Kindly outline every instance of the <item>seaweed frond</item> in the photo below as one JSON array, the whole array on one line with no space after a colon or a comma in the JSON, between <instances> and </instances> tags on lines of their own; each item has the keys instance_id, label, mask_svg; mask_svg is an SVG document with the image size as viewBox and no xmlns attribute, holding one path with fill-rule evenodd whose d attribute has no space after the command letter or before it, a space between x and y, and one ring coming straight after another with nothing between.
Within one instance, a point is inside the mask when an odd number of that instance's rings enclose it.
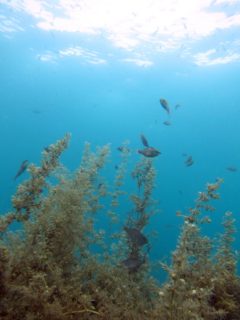
<instances>
[{"instance_id":1,"label":"seaweed frond","mask_svg":"<svg viewBox=\"0 0 240 320\"><path fill-rule=\"evenodd\" d=\"M30 174L30 178L19 185L16 194L12 198L12 203L14 211L10 212L4 216L0 220L0 231L1 233L5 231L11 223L15 220L19 222L28 220L31 214L35 209L39 209L41 205L41 195L47 185L46 178L56 169L59 164L59 158L64 150L67 148L70 138L70 134L66 134L64 138L60 140L46 148L43 152L43 158L41 162L40 168L32 164L28 166L28 171Z\"/></svg>"},{"instance_id":2,"label":"seaweed frond","mask_svg":"<svg viewBox=\"0 0 240 320\"><path fill-rule=\"evenodd\" d=\"M212 242L211 239L201 234L201 227L204 222L209 223L210 219L202 215L204 211L214 210L214 207L209 205L210 200L217 199L216 192L220 188L221 180L217 179L216 183L207 185L205 192L200 192L196 201L195 207L189 209L189 214L184 216L184 222L177 246L176 250L172 254L172 266L162 265L164 269L168 272L169 280L162 290L160 299L163 306L161 313L163 315L165 314L166 319L172 320L179 319L212 319L222 310L217 311L208 303L212 293L214 277L214 266L211 259Z\"/></svg>"}]
</instances>

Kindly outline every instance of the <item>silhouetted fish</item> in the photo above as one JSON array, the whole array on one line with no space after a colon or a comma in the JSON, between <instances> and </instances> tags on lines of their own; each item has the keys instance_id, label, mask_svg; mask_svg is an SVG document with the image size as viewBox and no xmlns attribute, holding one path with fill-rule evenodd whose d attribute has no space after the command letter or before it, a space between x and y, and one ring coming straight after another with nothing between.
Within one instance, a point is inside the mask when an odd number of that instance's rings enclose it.
<instances>
[{"instance_id":1,"label":"silhouetted fish","mask_svg":"<svg viewBox=\"0 0 240 320\"><path fill-rule=\"evenodd\" d=\"M138 270L144 262L144 260L143 260L138 257L131 257L131 256L126 259L122 261L122 262L129 271L130 272L137 272Z\"/></svg>"},{"instance_id":2,"label":"silhouetted fish","mask_svg":"<svg viewBox=\"0 0 240 320\"><path fill-rule=\"evenodd\" d=\"M97 189L101 189L101 188L103 185L103 183L99 183L97 186Z\"/></svg>"},{"instance_id":3,"label":"silhouetted fish","mask_svg":"<svg viewBox=\"0 0 240 320\"><path fill-rule=\"evenodd\" d=\"M17 173L14 178L15 181L26 169L28 165L28 160L24 160L21 165Z\"/></svg>"},{"instance_id":4,"label":"silhouetted fish","mask_svg":"<svg viewBox=\"0 0 240 320\"><path fill-rule=\"evenodd\" d=\"M123 146L119 146L118 148L117 146L117 150L121 152L125 151L124 150L124 147Z\"/></svg>"},{"instance_id":5,"label":"silhouetted fish","mask_svg":"<svg viewBox=\"0 0 240 320\"><path fill-rule=\"evenodd\" d=\"M233 166L230 166L226 168L228 171L235 172L237 171L237 168Z\"/></svg>"},{"instance_id":6,"label":"silhouetted fish","mask_svg":"<svg viewBox=\"0 0 240 320\"><path fill-rule=\"evenodd\" d=\"M138 152L139 153L145 156L146 157L155 157L161 154L161 152L156 149L152 147L147 147L143 149L139 149Z\"/></svg>"},{"instance_id":7,"label":"silhouetted fish","mask_svg":"<svg viewBox=\"0 0 240 320\"><path fill-rule=\"evenodd\" d=\"M141 137L140 135L142 143L145 147L149 147L148 141L147 140L143 134L141 134Z\"/></svg>"},{"instance_id":8,"label":"silhouetted fish","mask_svg":"<svg viewBox=\"0 0 240 320\"><path fill-rule=\"evenodd\" d=\"M189 166L193 165L194 161L193 162L192 156L189 156L186 160L185 162L186 166Z\"/></svg>"},{"instance_id":9,"label":"silhouetted fish","mask_svg":"<svg viewBox=\"0 0 240 320\"><path fill-rule=\"evenodd\" d=\"M170 114L170 110L169 105L166 99L161 98L159 101L160 101L161 106L165 109L168 114Z\"/></svg>"},{"instance_id":10,"label":"silhouetted fish","mask_svg":"<svg viewBox=\"0 0 240 320\"><path fill-rule=\"evenodd\" d=\"M46 146L48 147L44 147L44 151L46 152L50 152L51 148L50 150L50 147Z\"/></svg>"},{"instance_id":11,"label":"silhouetted fish","mask_svg":"<svg viewBox=\"0 0 240 320\"><path fill-rule=\"evenodd\" d=\"M38 109L34 109L31 111L35 114L41 114L42 112L42 111Z\"/></svg>"},{"instance_id":12,"label":"silhouetted fish","mask_svg":"<svg viewBox=\"0 0 240 320\"><path fill-rule=\"evenodd\" d=\"M148 239L143 235L139 229L135 228L130 228L125 226L124 229L125 230L130 241L137 246L140 247L148 243Z\"/></svg>"},{"instance_id":13,"label":"silhouetted fish","mask_svg":"<svg viewBox=\"0 0 240 320\"><path fill-rule=\"evenodd\" d=\"M171 124L171 122L169 121L164 121L163 124L167 126L170 126Z\"/></svg>"},{"instance_id":14,"label":"silhouetted fish","mask_svg":"<svg viewBox=\"0 0 240 320\"><path fill-rule=\"evenodd\" d=\"M126 152L126 153L130 152L130 149L128 147L124 146L121 146L117 147L117 150L121 152Z\"/></svg>"}]
</instances>

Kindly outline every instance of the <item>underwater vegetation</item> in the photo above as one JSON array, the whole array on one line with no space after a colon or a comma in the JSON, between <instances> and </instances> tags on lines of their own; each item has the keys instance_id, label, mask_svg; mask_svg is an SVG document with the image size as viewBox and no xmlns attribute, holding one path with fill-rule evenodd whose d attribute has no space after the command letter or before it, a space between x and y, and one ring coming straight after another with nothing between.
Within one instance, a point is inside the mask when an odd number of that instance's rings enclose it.
<instances>
[{"instance_id":1,"label":"underwater vegetation","mask_svg":"<svg viewBox=\"0 0 240 320\"><path fill-rule=\"evenodd\" d=\"M129 176L128 172L128 161L131 155L126 143L121 149L121 163L117 166L114 179L110 183L106 179L104 173L110 161L110 146L104 146L92 152L90 144L86 143L79 168L70 173L60 162L61 153L68 147L70 137L68 133L63 139L44 149L40 165L29 164L27 168L30 178L20 185L12 199L12 211L1 215L0 221L0 319L11 320L74 319L132 319L186 320L195 319L240 319L240 281L236 269L238 257L232 247L235 233L234 220L232 212L226 212L223 218L223 232L216 241L204 235L204 224L211 223L211 214L214 209L212 202L219 198L219 190L222 180L218 178L214 183L206 184L206 190L199 193L194 205L187 213L178 211L178 215L183 219L183 223L176 248L171 254L171 264L161 263L161 267L168 273L166 283L160 284L151 276L151 263L149 259L150 239L145 233L145 227L150 224L151 217L157 210L157 203L152 197L156 173L152 158L142 157L137 164ZM121 221L119 207L127 198L132 207L125 221ZM128 176L136 182L136 191L129 195L124 189L124 183ZM97 222L103 218L116 228L110 228L108 232L99 228ZM18 226L18 231L10 231L13 224Z\"/></svg>"}]
</instances>

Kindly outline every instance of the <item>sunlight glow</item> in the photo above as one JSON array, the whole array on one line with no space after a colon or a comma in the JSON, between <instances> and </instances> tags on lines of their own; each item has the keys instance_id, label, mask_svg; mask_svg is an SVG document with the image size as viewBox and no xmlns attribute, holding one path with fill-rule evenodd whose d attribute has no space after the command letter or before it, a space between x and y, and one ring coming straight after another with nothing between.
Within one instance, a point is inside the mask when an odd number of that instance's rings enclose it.
<instances>
[{"instance_id":1,"label":"sunlight glow","mask_svg":"<svg viewBox=\"0 0 240 320\"><path fill-rule=\"evenodd\" d=\"M93 64L105 64L106 62L106 60L99 57L97 52L91 51L78 46L74 47L72 47L62 50L59 51L59 53L60 57L69 56L80 56L84 57L87 62Z\"/></svg>"},{"instance_id":2,"label":"sunlight glow","mask_svg":"<svg viewBox=\"0 0 240 320\"><path fill-rule=\"evenodd\" d=\"M216 54L216 50L214 49L212 49L205 52L197 53L199 54L195 55L195 61L197 65L202 66L210 66L220 64L226 64L235 61L240 61L240 54L236 53L229 53L224 56L220 57L216 57L215 54Z\"/></svg>"},{"instance_id":3,"label":"sunlight glow","mask_svg":"<svg viewBox=\"0 0 240 320\"><path fill-rule=\"evenodd\" d=\"M56 1L36 0L0 0L1 3L17 12L22 12L32 17L35 21L35 27L45 31L56 31L61 32L86 34L92 36L102 36L110 42L116 47L132 52L142 46L150 46L157 52L164 52L174 50L188 43L193 43L213 35L217 32L223 30L240 27L240 9L230 16L224 9L225 6L237 5L240 4L240 0L151 0L123 0L119 1L113 0L60 0ZM4 32L13 31L14 23L10 18L8 24L6 21L7 17L0 18L3 21L0 26L0 31Z\"/></svg>"},{"instance_id":4,"label":"sunlight glow","mask_svg":"<svg viewBox=\"0 0 240 320\"><path fill-rule=\"evenodd\" d=\"M128 58L123 60L126 62L128 62L136 64L138 66L144 67L148 67L153 65L153 62L149 61L150 60L136 59Z\"/></svg>"}]
</instances>

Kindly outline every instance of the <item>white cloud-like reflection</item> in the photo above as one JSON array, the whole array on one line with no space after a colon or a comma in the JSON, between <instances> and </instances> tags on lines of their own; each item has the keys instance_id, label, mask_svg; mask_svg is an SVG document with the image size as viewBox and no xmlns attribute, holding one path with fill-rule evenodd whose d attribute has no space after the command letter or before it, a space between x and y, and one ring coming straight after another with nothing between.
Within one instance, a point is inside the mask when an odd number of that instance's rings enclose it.
<instances>
[{"instance_id":1,"label":"white cloud-like reflection","mask_svg":"<svg viewBox=\"0 0 240 320\"><path fill-rule=\"evenodd\" d=\"M238 61L240 61L240 53L235 53L229 52L224 55L220 56L215 55L217 54L217 53L215 49L211 49L205 52L201 52L197 54L194 56L195 60L195 63L200 66L209 66L221 64L227 64L231 62Z\"/></svg>"},{"instance_id":2,"label":"white cloud-like reflection","mask_svg":"<svg viewBox=\"0 0 240 320\"><path fill-rule=\"evenodd\" d=\"M194 43L203 39L211 36L220 31L227 30L240 27L240 2L239 0L152 0L118 0L60 0L56 1L34 0L0 0L1 3L17 12L22 12L34 18L35 22L35 27L45 31L51 31L86 34L90 36L102 36L114 46L130 52L132 52L142 46L150 46L157 52L164 52L174 50L180 47L186 43ZM224 8L234 6L239 7L233 14L228 14ZM6 22L7 17L5 17L5 26ZM0 30L4 31L3 26Z\"/></svg>"}]
</instances>

